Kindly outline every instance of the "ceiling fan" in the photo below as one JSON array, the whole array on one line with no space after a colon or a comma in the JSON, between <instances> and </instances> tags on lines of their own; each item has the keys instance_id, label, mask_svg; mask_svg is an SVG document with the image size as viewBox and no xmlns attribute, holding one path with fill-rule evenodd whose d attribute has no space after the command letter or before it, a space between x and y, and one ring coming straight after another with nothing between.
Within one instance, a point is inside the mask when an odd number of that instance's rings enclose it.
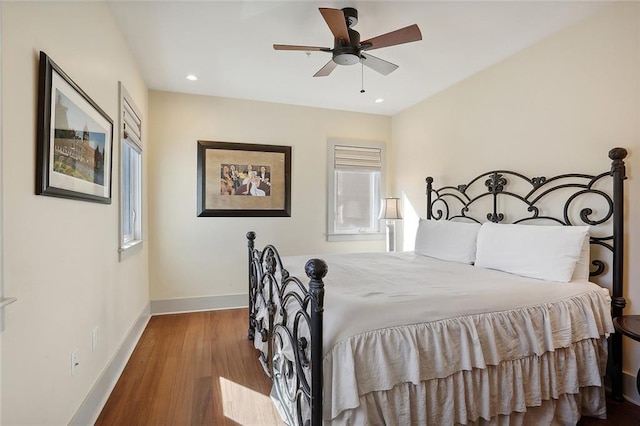
<instances>
[{"instance_id":1,"label":"ceiling fan","mask_svg":"<svg viewBox=\"0 0 640 426\"><path fill-rule=\"evenodd\" d=\"M356 9L348 7L342 9L318 8L334 36L334 48L323 47L276 44L272 45L275 50L309 51L319 51L332 53L332 59L317 72L314 77L328 76L338 65L352 65L360 62L364 65L384 75L388 75L399 66L371 55L365 51L422 40L422 36L419 27L415 24L360 42L360 33L351 28L358 23L358 13Z\"/></svg>"}]
</instances>

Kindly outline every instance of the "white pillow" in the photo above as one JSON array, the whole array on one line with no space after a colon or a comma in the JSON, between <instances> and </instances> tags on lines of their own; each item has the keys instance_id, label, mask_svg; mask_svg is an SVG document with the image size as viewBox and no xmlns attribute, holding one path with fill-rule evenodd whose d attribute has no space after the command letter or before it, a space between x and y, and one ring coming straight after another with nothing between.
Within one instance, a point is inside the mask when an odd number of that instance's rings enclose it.
<instances>
[{"instance_id":1,"label":"white pillow","mask_svg":"<svg viewBox=\"0 0 640 426\"><path fill-rule=\"evenodd\" d=\"M588 232L584 240L581 250L571 281L587 280L588 281L590 277L590 250L591 252L590 236Z\"/></svg>"},{"instance_id":2,"label":"white pillow","mask_svg":"<svg viewBox=\"0 0 640 426\"><path fill-rule=\"evenodd\" d=\"M477 223L460 222L456 222L448 220L426 220L420 219L415 242L415 253L443 260L471 264L475 261L476 239L481 225Z\"/></svg>"},{"instance_id":3,"label":"white pillow","mask_svg":"<svg viewBox=\"0 0 640 426\"><path fill-rule=\"evenodd\" d=\"M551 281L569 282L573 274L589 228L588 226L547 226L529 225L497 224L488 222L483 224L478 234L475 266L499 270L527 277Z\"/></svg>"}]
</instances>

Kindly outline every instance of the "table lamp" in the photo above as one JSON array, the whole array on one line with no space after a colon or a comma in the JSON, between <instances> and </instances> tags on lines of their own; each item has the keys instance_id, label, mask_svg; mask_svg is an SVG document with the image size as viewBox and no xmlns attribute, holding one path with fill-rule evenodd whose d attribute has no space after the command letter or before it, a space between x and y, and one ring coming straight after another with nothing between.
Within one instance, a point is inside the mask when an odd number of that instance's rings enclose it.
<instances>
[{"instance_id":1,"label":"table lamp","mask_svg":"<svg viewBox=\"0 0 640 426\"><path fill-rule=\"evenodd\" d=\"M385 219L387 228L387 252L395 252L395 221L402 219L400 204L400 198L382 198L382 204L379 219Z\"/></svg>"}]
</instances>

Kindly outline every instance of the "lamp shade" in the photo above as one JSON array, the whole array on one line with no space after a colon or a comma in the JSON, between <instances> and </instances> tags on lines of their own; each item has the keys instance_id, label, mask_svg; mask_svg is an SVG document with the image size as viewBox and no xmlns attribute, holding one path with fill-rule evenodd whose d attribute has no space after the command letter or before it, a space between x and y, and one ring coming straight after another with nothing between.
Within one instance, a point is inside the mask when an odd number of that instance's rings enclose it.
<instances>
[{"instance_id":1,"label":"lamp shade","mask_svg":"<svg viewBox=\"0 0 640 426\"><path fill-rule=\"evenodd\" d=\"M400 198L383 198L382 201L381 210L380 214L379 219L402 219L400 202Z\"/></svg>"}]
</instances>

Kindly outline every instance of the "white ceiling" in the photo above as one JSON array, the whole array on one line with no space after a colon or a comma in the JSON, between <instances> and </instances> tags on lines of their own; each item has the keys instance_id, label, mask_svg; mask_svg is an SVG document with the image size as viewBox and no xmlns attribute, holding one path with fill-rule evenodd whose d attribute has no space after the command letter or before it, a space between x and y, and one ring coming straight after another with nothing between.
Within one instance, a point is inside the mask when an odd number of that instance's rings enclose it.
<instances>
[{"instance_id":1,"label":"white ceiling","mask_svg":"<svg viewBox=\"0 0 640 426\"><path fill-rule=\"evenodd\" d=\"M118 1L108 3L139 65L146 82L151 89L245 99L392 115L594 13L607 2L497 1L448 1L444 2L418 1L405 2L389 1ZM355 7L359 13L359 23L353 28L360 33L363 40L416 23L422 31L423 41L371 51L373 55L399 65L398 69L386 77L364 67L364 93L360 93L362 70L360 65L338 66L329 77L312 77L330 58L330 53L316 52L273 51L273 43L333 47L333 36L319 12L318 7ZM195 74L199 78L196 82L186 80L186 74ZM374 103L376 98L384 98L384 103Z\"/></svg>"}]
</instances>

